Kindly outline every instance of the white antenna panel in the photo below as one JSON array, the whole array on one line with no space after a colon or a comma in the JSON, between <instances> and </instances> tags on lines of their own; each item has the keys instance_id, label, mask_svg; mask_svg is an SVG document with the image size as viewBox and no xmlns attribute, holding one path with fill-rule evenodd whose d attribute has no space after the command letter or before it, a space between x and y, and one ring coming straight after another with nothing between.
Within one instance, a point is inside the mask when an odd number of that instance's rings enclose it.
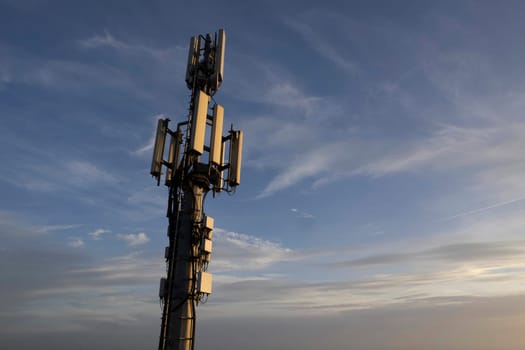
<instances>
[{"instance_id":1,"label":"white antenna panel","mask_svg":"<svg viewBox=\"0 0 525 350\"><path fill-rule=\"evenodd\" d=\"M217 44L215 54L215 73L217 77L217 89L223 79L224 63L224 54L225 50L226 38L224 29L219 29L217 36Z\"/></svg>"},{"instance_id":2,"label":"white antenna panel","mask_svg":"<svg viewBox=\"0 0 525 350\"><path fill-rule=\"evenodd\" d=\"M159 178L161 174L162 160L164 152L164 148L167 129L167 122L163 119L159 119L158 121L155 141L152 161L150 174L153 176Z\"/></svg>"},{"instance_id":3,"label":"white antenna panel","mask_svg":"<svg viewBox=\"0 0 525 350\"><path fill-rule=\"evenodd\" d=\"M198 64L199 45L199 41L197 36L195 36L190 39L190 43L188 57L186 75L185 80L189 88L191 88L193 84L193 80L194 74L196 67L197 62Z\"/></svg>"},{"instance_id":4,"label":"white antenna panel","mask_svg":"<svg viewBox=\"0 0 525 350\"><path fill-rule=\"evenodd\" d=\"M202 252L206 254L211 254L212 252L212 242L210 239L204 238L202 241L202 246L201 244L202 250Z\"/></svg>"},{"instance_id":5,"label":"white antenna panel","mask_svg":"<svg viewBox=\"0 0 525 350\"><path fill-rule=\"evenodd\" d=\"M214 218L206 215L204 218L203 223L205 228L209 230L213 230L214 228Z\"/></svg>"},{"instance_id":6,"label":"white antenna panel","mask_svg":"<svg viewBox=\"0 0 525 350\"><path fill-rule=\"evenodd\" d=\"M193 117L191 124L192 131L191 132L191 144L190 142L191 150L200 155L203 155L207 115L209 101L210 97L205 93L203 91L199 91L195 100L195 103Z\"/></svg>"},{"instance_id":7,"label":"white antenna panel","mask_svg":"<svg viewBox=\"0 0 525 350\"><path fill-rule=\"evenodd\" d=\"M228 182L230 186L234 187L240 184L241 167L242 159L243 136L243 132L239 130L240 131L233 131L231 136L230 151L230 165L228 173Z\"/></svg>"},{"instance_id":8,"label":"white antenna panel","mask_svg":"<svg viewBox=\"0 0 525 350\"><path fill-rule=\"evenodd\" d=\"M198 293L212 294L212 274L207 272L198 272L197 277L198 281L197 290Z\"/></svg>"},{"instance_id":9,"label":"white antenna panel","mask_svg":"<svg viewBox=\"0 0 525 350\"><path fill-rule=\"evenodd\" d=\"M213 109L213 119L211 139L210 146L210 163L214 163L215 165L222 166L221 152L222 150L222 133L223 129L224 109L221 105L216 104Z\"/></svg>"},{"instance_id":10,"label":"white antenna panel","mask_svg":"<svg viewBox=\"0 0 525 350\"><path fill-rule=\"evenodd\" d=\"M221 192L222 190L224 178L224 170L221 169L223 169L225 153L224 148L225 148L225 144L224 141L221 145L221 154L219 171L217 179L215 183L214 182L215 191L217 192Z\"/></svg>"},{"instance_id":11,"label":"white antenna panel","mask_svg":"<svg viewBox=\"0 0 525 350\"><path fill-rule=\"evenodd\" d=\"M165 185L168 186L171 184L171 181L175 171L177 170L179 164L180 154L180 147L182 139L182 135L181 131L177 130L176 132L171 135L169 150L168 157L168 164L166 174Z\"/></svg>"}]
</instances>

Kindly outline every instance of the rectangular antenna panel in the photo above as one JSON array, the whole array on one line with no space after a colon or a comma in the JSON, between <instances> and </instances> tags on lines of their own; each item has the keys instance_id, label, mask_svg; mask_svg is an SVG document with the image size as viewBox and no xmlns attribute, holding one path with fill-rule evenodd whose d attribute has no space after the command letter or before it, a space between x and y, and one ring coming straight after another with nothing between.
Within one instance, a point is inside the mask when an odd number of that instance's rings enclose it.
<instances>
[{"instance_id":1,"label":"rectangular antenna panel","mask_svg":"<svg viewBox=\"0 0 525 350\"><path fill-rule=\"evenodd\" d=\"M196 70L199 56L199 41L197 36L193 36L190 40L188 55L187 67L185 80L187 84L188 88L191 88L193 84L193 80L195 71Z\"/></svg>"},{"instance_id":2,"label":"rectangular antenna panel","mask_svg":"<svg viewBox=\"0 0 525 350\"><path fill-rule=\"evenodd\" d=\"M199 155L203 155L204 141L205 135L208 105L210 97L204 92L199 90L195 99L195 103L193 116L191 124L191 140L190 144L191 150L195 152Z\"/></svg>"},{"instance_id":3,"label":"rectangular antenna panel","mask_svg":"<svg viewBox=\"0 0 525 350\"><path fill-rule=\"evenodd\" d=\"M211 294L212 292L212 274L207 272L198 272L197 279L198 279L197 292L200 293Z\"/></svg>"},{"instance_id":4,"label":"rectangular antenna panel","mask_svg":"<svg viewBox=\"0 0 525 350\"><path fill-rule=\"evenodd\" d=\"M231 135L230 150L230 165L228 173L228 184L233 187L239 185L240 183L241 168L242 158L243 136L243 132L239 130L240 131L233 131Z\"/></svg>"},{"instance_id":5,"label":"rectangular antenna panel","mask_svg":"<svg viewBox=\"0 0 525 350\"><path fill-rule=\"evenodd\" d=\"M205 216L203 222L205 228L209 230L213 230L214 228L214 218L209 216Z\"/></svg>"},{"instance_id":6,"label":"rectangular antenna panel","mask_svg":"<svg viewBox=\"0 0 525 350\"><path fill-rule=\"evenodd\" d=\"M217 88L223 80L224 62L224 56L226 40L225 32L223 29L219 29L217 35L217 41L215 55L215 73L217 77Z\"/></svg>"},{"instance_id":7,"label":"rectangular antenna panel","mask_svg":"<svg viewBox=\"0 0 525 350\"><path fill-rule=\"evenodd\" d=\"M212 241L209 239L204 238L202 241L202 252L207 254L211 254L212 252Z\"/></svg>"},{"instance_id":8,"label":"rectangular antenna panel","mask_svg":"<svg viewBox=\"0 0 525 350\"><path fill-rule=\"evenodd\" d=\"M160 279L159 294L159 298L162 299L166 296L167 282L166 278L162 278Z\"/></svg>"},{"instance_id":9,"label":"rectangular antenna panel","mask_svg":"<svg viewBox=\"0 0 525 350\"><path fill-rule=\"evenodd\" d=\"M216 104L213 108L213 112L212 131L210 145L210 163L220 166L222 166L221 158L222 144L223 119L224 117L224 108L220 105Z\"/></svg>"},{"instance_id":10,"label":"rectangular antenna panel","mask_svg":"<svg viewBox=\"0 0 525 350\"><path fill-rule=\"evenodd\" d=\"M224 160L225 154L224 150L225 144L223 141L221 144L221 150L220 163L218 167L218 175L214 183L213 184L215 193L216 192L221 192L223 188L224 172L223 168L224 164Z\"/></svg>"},{"instance_id":11,"label":"rectangular antenna panel","mask_svg":"<svg viewBox=\"0 0 525 350\"><path fill-rule=\"evenodd\" d=\"M168 158L168 162L169 164L167 168L165 183L166 186L170 186L173 175L177 168L180 156L180 146L182 138L182 133L177 130L171 137L170 142Z\"/></svg>"},{"instance_id":12,"label":"rectangular antenna panel","mask_svg":"<svg viewBox=\"0 0 525 350\"><path fill-rule=\"evenodd\" d=\"M152 176L159 178L161 174L162 160L164 152L164 147L167 129L167 119L159 119L158 121L155 141L152 160L151 168L150 172Z\"/></svg>"}]
</instances>

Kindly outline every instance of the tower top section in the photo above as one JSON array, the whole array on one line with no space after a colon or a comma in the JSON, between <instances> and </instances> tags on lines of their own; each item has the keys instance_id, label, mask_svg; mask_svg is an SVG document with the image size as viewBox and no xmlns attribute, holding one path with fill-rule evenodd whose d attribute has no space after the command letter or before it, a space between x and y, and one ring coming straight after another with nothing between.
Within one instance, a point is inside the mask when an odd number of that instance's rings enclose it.
<instances>
[{"instance_id":1,"label":"tower top section","mask_svg":"<svg viewBox=\"0 0 525 350\"><path fill-rule=\"evenodd\" d=\"M187 67L185 80L188 88L193 91L197 90L201 90L207 93L208 95L213 96L220 86L223 80L224 68L224 57L226 38L224 29L220 29L215 33L213 38L209 33L204 36L202 35L195 36L190 39Z\"/></svg>"}]
</instances>

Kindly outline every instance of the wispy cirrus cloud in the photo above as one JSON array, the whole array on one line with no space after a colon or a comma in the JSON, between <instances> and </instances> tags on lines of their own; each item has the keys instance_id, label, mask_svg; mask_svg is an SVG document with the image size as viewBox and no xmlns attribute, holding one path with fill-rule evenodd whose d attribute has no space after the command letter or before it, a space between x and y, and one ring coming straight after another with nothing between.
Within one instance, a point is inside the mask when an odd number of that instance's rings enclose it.
<instances>
[{"instance_id":1,"label":"wispy cirrus cloud","mask_svg":"<svg viewBox=\"0 0 525 350\"><path fill-rule=\"evenodd\" d=\"M499 297L524 293L521 280L525 275L525 244L521 236L524 219L521 211L514 211L502 216L463 221L456 226L445 228L437 235L374 242L346 251L341 247L314 252L298 249L283 250L281 246L270 245L270 249L259 250L253 245L246 245L248 251L261 252L271 264L261 264L265 269L244 269L248 274L236 275L236 268L218 270L214 299L220 305L227 303L233 312L242 314L246 304L264 305L260 312L264 314L279 309L298 314L310 313L319 314L339 313L345 310L374 309L406 302L415 303L426 302L433 306L451 302L453 298L472 295L483 297ZM222 247L236 252L244 250L232 245ZM311 271L306 279L302 274L305 268ZM454 302L462 304L462 299L458 298ZM217 248L215 255L224 253ZM241 265L250 265L244 259ZM252 259L248 253L246 259Z\"/></svg>"},{"instance_id":2,"label":"wispy cirrus cloud","mask_svg":"<svg viewBox=\"0 0 525 350\"><path fill-rule=\"evenodd\" d=\"M345 259L348 253L340 247L317 252L287 247L281 244L252 235L232 232L216 228L214 232L214 251L210 270L215 276L214 295L210 300L208 317L225 312L237 317L247 315L246 305L251 304L250 314L269 315L279 310L289 315L328 315L352 310L377 309L402 303L424 303L435 306L452 302L463 304L463 296L476 295L484 298L523 293L520 281L525 277L525 243L517 239L523 219L515 217L500 218L509 226L494 221L492 226L482 223L457 228L458 232L471 232L471 237L447 231L441 236L420 241L416 244L408 239L391 246L386 242L353 248L354 259ZM79 256L50 251L41 251L23 264L24 269L30 270L34 259L47 262L51 253L53 264L42 264L38 273L51 277L49 281L28 289L19 298L45 303L57 297L66 297L73 302L89 299L96 312L89 316L84 314L81 307L73 307L63 316L75 322L80 317L104 317L110 322L127 323L136 318L128 312L121 312L118 317L111 317L102 311L113 295L124 296L126 300L120 305L111 304L115 311L134 305L133 310L142 309L157 300L125 291L131 286L150 286L155 289L157 278L164 273L162 257L150 257L138 252L90 262ZM144 233L117 236L131 246L138 246L150 239ZM21 259L8 260L13 256L0 251L0 258L7 268ZM70 247L82 247L83 240L70 237ZM71 260L71 265L61 263L64 259ZM486 239L491 237L508 238L504 240ZM61 266L58 275L56 265ZM86 289L94 292L86 295ZM482 233L481 228L490 231Z\"/></svg>"},{"instance_id":3,"label":"wispy cirrus cloud","mask_svg":"<svg viewBox=\"0 0 525 350\"><path fill-rule=\"evenodd\" d=\"M12 181L14 185L32 190L44 192L50 192L64 190L68 187L79 188L85 188L99 185L108 186L116 183L121 180L118 176L104 169L99 165L87 160L58 160L50 158L44 162L40 162L21 166L23 174L15 181ZM24 173L38 174L38 178L35 183L34 176L27 175Z\"/></svg>"},{"instance_id":4,"label":"wispy cirrus cloud","mask_svg":"<svg viewBox=\"0 0 525 350\"><path fill-rule=\"evenodd\" d=\"M429 137L408 141L390 140L369 142L356 134L354 139L334 141L318 145L311 145L303 151L299 151L285 164L273 163L281 169L257 197L263 198L308 179L315 179L311 184L314 188L355 176L364 176L379 177L403 172L428 171L439 173L444 169L455 170L465 170L481 187L486 186L495 190L504 190L504 186L512 186L513 190L507 191L510 196L512 192L525 193L525 184L520 180L525 172L525 164L519 156L519 145L525 134L524 124L515 122L508 125L494 125L482 127L460 127L449 125L440 125Z\"/></svg>"},{"instance_id":5,"label":"wispy cirrus cloud","mask_svg":"<svg viewBox=\"0 0 525 350\"><path fill-rule=\"evenodd\" d=\"M9 238L6 244L7 252L0 252L0 272L8 286L0 291L2 298L3 321L11 320L9 328L18 333L19 328L12 324L23 324L30 314L35 330L42 332L55 332L58 325L63 333L85 329L85 323L100 322L116 324L130 324L141 318L137 314L155 314L159 310L155 306L154 291L158 278L164 271L164 262L158 257L151 258L136 252L123 256L99 259L92 259L88 249L78 249L86 246L81 237L67 237L67 245L61 245L51 250L30 240L21 246L21 236ZM32 282L21 281L15 274L7 272L15 266L22 273ZM56 308L49 308L49 304L61 300ZM52 326L48 322L51 318L54 322ZM139 291L134 287L141 287Z\"/></svg>"},{"instance_id":6,"label":"wispy cirrus cloud","mask_svg":"<svg viewBox=\"0 0 525 350\"><path fill-rule=\"evenodd\" d=\"M270 182L256 198L263 198L268 197L276 192L294 185L299 182L305 179L314 177L324 173L329 173L331 168L336 165L345 149L344 144L329 144L320 147L298 157L294 160L282 171L275 177Z\"/></svg>"},{"instance_id":7,"label":"wispy cirrus cloud","mask_svg":"<svg viewBox=\"0 0 525 350\"><path fill-rule=\"evenodd\" d=\"M111 233L111 230L105 229L99 228L101 229L97 229L89 233L89 236L91 236L93 240L101 240L103 235L106 235Z\"/></svg>"},{"instance_id":8,"label":"wispy cirrus cloud","mask_svg":"<svg viewBox=\"0 0 525 350\"><path fill-rule=\"evenodd\" d=\"M350 87L341 89L340 94L328 97L305 92L315 90L288 70L258 68L259 81L256 89L246 88L238 96L246 95L248 91L257 91L250 99L271 107L272 111L259 118L254 118L243 125L254 145L246 144L246 165L276 172L259 193L258 198L265 198L299 183L316 188L356 176L379 177L408 172L427 171L435 174L446 168L453 169L472 179L472 186L489 186L496 197L507 189L508 195L498 199L504 202L513 192L523 193L523 163L516 155L519 142L523 137L521 115L525 88L518 82L497 88L490 82L501 81L499 69L494 62L469 47L442 48L436 38L415 35L398 26L381 23L364 23L341 14L328 11L306 11L292 18L285 18L286 24L305 39L319 55L344 69L345 63L353 63L343 58L354 49L366 46L365 32L374 40L374 45L384 44L385 54L397 55L399 49L410 53L411 66L395 67L396 74L378 80L368 63L360 65L361 88ZM391 122L388 118L414 126L414 134L409 127L395 138L382 138ZM449 21L429 16L437 31L448 31ZM433 91L439 91L440 105L425 95L416 86L423 86ZM336 43L337 51L323 47L337 40L332 33L349 33L349 37ZM394 38L401 46L393 48L387 43ZM378 121L371 132L367 119ZM461 25L457 29L468 34L468 29ZM350 96L357 96L362 100L350 101ZM305 21L319 16L323 20ZM365 81L370 74L370 82Z\"/></svg>"},{"instance_id":9,"label":"wispy cirrus cloud","mask_svg":"<svg viewBox=\"0 0 525 350\"><path fill-rule=\"evenodd\" d=\"M4 211L0 210L0 234L6 238L13 239L17 237L20 239L24 239L35 236L48 234L56 232L61 232L63 231L68 232L83 226L82 224L61 224L47 225L29 226L27 223L27 215L23 213L10 211Z\"/></svg>"},{"instance_id":10,"label":"wispy cirrus cloud","mask_svg":"<svg viewBox=\"0 0 525 350\"><path fill-rule=\"evenodd\" d=\"M460 297L475 295L481 297L499 297L524 293L520 281L525 275L525 266L522 261L524 250L514 249L506 244L478 244L440 247L428 252L428 256L421 260L399 255L380 256L355 262L349 269L369 268L366 275L338 272L340 278L315 281L295 278L287 272L279 275L246 276L238 279L231 279L218 273L214 298L211 303L227 304L230 312L241 316L246 305L265 305L258 310L262 315L268 315L277 310L286 310L287 314L303 315L308 314L332 314L351 310L374 309L401 303L426 301L433 306L445 304L456 298L454 302L460 304L464 302ZM395 271L405 263L412 267L410 272L405 268L396 272L387 272L386 266L394 267ZM430 264L428 259L445 259L446 264ZM377 264L383 265L382 269L370 269Z\"/></svg>"},{"instance_id":11,"label":"wispy cirrus cloud","mask_svg":"<svg viewBox=\"0 0 525 350\"><path fill-rule=\"evenodd\" d=\"M501 202L494 203L490 205L479 208L474 209L463 212L449 216L437 219L436 222L445 222L466 217L468 216L475 215L488 211L500 208L507 206L524 201L525 197L521 197Z\"/></svg>"},{"instance_id":12,"label":"wispy cirrus cloud","mask_svg":"<svg viewBox=\"0 0 525 350\"><path fill-rule=\"evenodd\" d=\"M117 49L127 49L131 47L131 46L123 42L116 39L106 30L104 30L104 35L96 35L92 37L79 41L79 44L84 47L88 48L107 47L111 47Z\"/></svg>"},{"instance_id":13,"label":"wispy cirrus cloud","mask_svg":"<svg viewBox=\"0 0 525 350\"><path fill-rule=\"evenodd\" d=\"M222 230L223 229L215 228L213 237L214 243L214 260L212 269L219 273L239 271L263 270L274 264L295 258L293 251L289 248L284 247L278 243L267 240L251 235Z\"/></svg>"},{"instance_id":14,"label":"wispy cirrus cloud","mask_svg":"<svg viewBox=\"0 0 525 350\"><path fill-rule=\"evenodd\" d=\"M300 218L307 219L311 219L315 218L315 216L311 214L300 210L296 208L291 208L291 212L295 213L296 216Z\"/></svg>"},{"instance_id":15,"label":"wispy cirrus cloud","mask_svg":"<svg viewBox=\"0 0 525 350\"><path fill-rule=\"evenodd\" d=\"M29 58L25 59L18 57L18 61L11 66L9 70L10 74L15 78L11 81L35 88L41 87L58 92L66 92L72 96L85 94L89 91L93 91L93 86L97 86L99 90L106 89L130 92L138 97L145 98L151 98L149 93L136 84L132 78L126 72L119 68L106 65L101 66L79 61L71 61L60 59L50 59L36 62L34 58Z\"/></svg>"},{"instance_id":16,"label":"wispy cirrus cloud","mask_svg":"<svg viewBox=\"0 0 525 350\"><path fill-rule=\"evenodd\" d=\"M41 226L33 228L33 229L35 233L47 233L55 231L62 231L80 227L83 225L75 224L67 224L63 225L49 225Z\"/></svg>"},{"instance_id":17,"label":"wispy cirrus cloud","mask_svg":"<svg viewBox=\"0 0 525 350\"><path fill-rule=\"evenodd\" d=\"M84 246L85 244L84 240L82 238L76 237L69 237L67 245L73 248L80 248Z\"/></svg>"},{"instance_id":18,"label":"wispy cirrus cloud","mask_svg":"<svg viewBox=\"0 0 525 350\"><path fill-rule=\"evenodd\" d=\"M336 65L343 70L346 74L355 75L360 72L360 66L347 55L345 55L345 50L340 49L343 45L339 43L334 43L328 38L318 34L320 29L313 27L310 23L293 18L286 18L283 22L289 27L300 35L307 45L317 52L321 56L328 61Z\"/></svg>"},{"instance_id":19,"label":"wispy cirrus cloud","mask_svg":"<svg viewBox=\"0 0 525 350\"><path fill-rule=\"evenodd\" d=\"M347 268L410 262L415 264L419 261L440 261L452 263L459 263L463 265L467 263L479 263L488 262L491 264L503 264L508 267L504 262L512 261L516 262L525 256L525 242L521 241L493 241L489 242L480 242L458 243L435 247L424 251L403 253L396 253L372 255L352 260L335 262L326 265L333 268Z\"/></svg>"},{"instance_id":20,"label":"wispy cirrus cloud","mask_svg":"<svg viewBox=\"0 0 525 350\"><path fill-rule=\"evenodd\" d=\"M480 297L499 297L524 293L516 282L525 275L524 269L513 269L511 273L503 273L496 269L468 267L459 267L437 272L429 272L397 274L379 274L360 279L316 282L306 281L293 281L280 278L252 279L248 278L235 282L221 282L220 276L217 277L217 284L214 302L221 304L225 303L229 305L227 312L244 315L246 305L262 305L258 310L258 315L269 315L277 310L286 310L286 314L297 315L318 314L337 314L347 311L367 309L376 309L403 303L425 301L434 306L446 304L452 302L460 304L466 301L460 297L467 297L473 294ZM502 282L510 286L502 289Z\"/></svg>"},{"instance_id":21,"label":"wispy cirrus cloud","mask_svg":"<svg viewBox=\"0 0 525 350\"><path fill-rule=\"evenodd\" d=\"M179 46L172 48L156 48L147 46L140 44L136 44L128 43L122 40L115 38L108 30L104 30L104 35L95 35L86 39L78 40L78 44L82 47L87 49L108 48L124 52L130 54L141 54L150 56L158 60L166 62L170 60L174 60L178 55L183 53L187 49Z\"/></svg>"},{"instance_id":22,"label":"wispy cirrus cloud","mask_svg":"<svg viewBox=\"0 0 525 350\"><path fill-rule=\"evenodd\" d=\"M133 234L118 234L117 237L118 239L123 241L127 243L129 246L133 246L142 245L148 243L150 240L146 233L142 232L141 233Z\"/></svg>"},{"instance_id":23,"label":"wispy cirrus cloud","mask_svg":"<svg viewBox=\"0 0 525 350\"><path fill-rule=\"evenodd\" d=\"M90 162L86 161L72 161L65 164L65 167L69 175L68 181L76 185L82 186L86 184L95 183L102 183L113 184L117 182L118 180L116 176L102 169L98 166Z\"/></svg>"},{"instance_id":24,"label":"wispy cirrus cloud","mask_svg":"<svg viewBox=\"0 0 525 350\"><path fill-rule=\"evenodd\" d=\"M134 150L130 153L136 156L141 156L148 155L152 152L156 136L156 128L158 120L159 119L165 119L168 117L167 116L163 114L159 114L152 117L153 122L151 127L152 133L147 143L137 149Z\"/></svg>"}]
</instances>

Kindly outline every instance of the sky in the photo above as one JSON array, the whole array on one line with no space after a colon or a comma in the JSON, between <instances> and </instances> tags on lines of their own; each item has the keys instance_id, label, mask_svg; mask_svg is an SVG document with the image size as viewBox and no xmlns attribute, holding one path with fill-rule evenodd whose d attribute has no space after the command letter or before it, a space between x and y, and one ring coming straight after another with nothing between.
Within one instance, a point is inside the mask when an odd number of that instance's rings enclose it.
<instances>
[{"instance_id":1,"label":"sky","mask_svg":"<svg viewBox=\"0 0 525 350\"><path fill-rule=\"evenodd\" d=\"M525 114L524 1L222 1L118 1L0 0L0 342L3 349L149 349L157 347L160 330L159 280L165 273L167 187L156 185L149 172L156 121L160 118L185 121L190 97L184 79L189 37L225 29L227 36L223 84L214 99L225 108L225 122L245 131L241 185L232 197L225 193L205 199L205 213L215 218L214 249L209 271L214 275L213 295L197 309L196 349L272 349L383 350L525 349Z\"/></svg>"}]
</instances>

